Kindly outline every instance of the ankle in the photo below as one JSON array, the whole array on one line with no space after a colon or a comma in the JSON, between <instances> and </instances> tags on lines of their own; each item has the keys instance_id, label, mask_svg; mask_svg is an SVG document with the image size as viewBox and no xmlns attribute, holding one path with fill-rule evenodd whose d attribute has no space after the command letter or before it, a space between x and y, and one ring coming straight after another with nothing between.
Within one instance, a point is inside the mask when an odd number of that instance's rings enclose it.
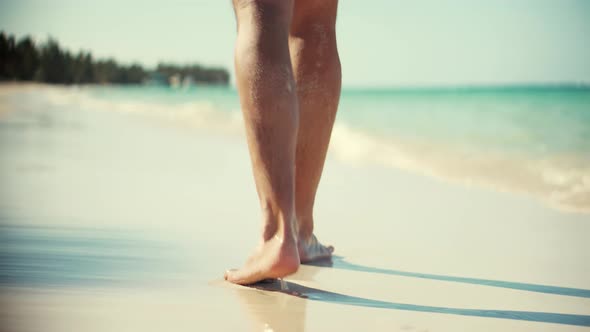
<instances>
[{"instance_id":1,"label":"ankle","mask_svg":"<svg viewBox=\"0 0 590 332\"><path fill-rule=\"evenodd\" d=\"M304 240L304 241L309 239L312 237L314 228L313 217L309 216L310 215L304 216L298 216L297 219L297 236L299 240Z\"/></svg>"},{"instance_id":2,"label":"ankle","mask_svg":"<svg viewBox=\"0 0 590 332\"><path fill-rule=\"evenodd\" d=\"M264 241L268 241L277 236L282 241L290 241L296 239L296 220L293 214L282 211L278 211L276 212L271 209L263 207L263 225L262 236Z\"/></svg>"}]
</instances>

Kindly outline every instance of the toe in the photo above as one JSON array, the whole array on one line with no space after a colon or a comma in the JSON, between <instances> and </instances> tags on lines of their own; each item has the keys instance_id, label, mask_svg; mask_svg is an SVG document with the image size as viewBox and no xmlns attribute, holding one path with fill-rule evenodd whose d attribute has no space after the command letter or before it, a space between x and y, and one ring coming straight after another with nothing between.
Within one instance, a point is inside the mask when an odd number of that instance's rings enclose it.
<instances>
[{"instance_id":1,"label":"toe","mask_svg":"<svg viewBox=\"0 0 590 332\"><path fill-rule=\"evenodd\" d=\"M224 279L227 281L234 283L238 283L238 282L241 278L239 274L240 274L238 269L230 269L226 271L225 270Z\"/></svg>"},{"instance_id":2,"label":"toe","mask_svg":"<svg viewBox=\"0 0 590 332\"><path fill-rule=\"evenodd\" d=\"M257 282L264 279L261 273L257 273L249 268L244 268L240 269L232 269L227 271L225 280L229 282L241 285L249 285Z\"/></svg>"},{"instance_id":3,"label":"toe","mask_svg":"<svg viewBox=\"0 0 590 332\"><path fill-rule=\"evenodd\" d=\"M322 258L329 257L330 257L333 251L333 247L331 246L327 246L321 245L320 248L319 254L318 256Z\"/></svg>"}]
</instances>

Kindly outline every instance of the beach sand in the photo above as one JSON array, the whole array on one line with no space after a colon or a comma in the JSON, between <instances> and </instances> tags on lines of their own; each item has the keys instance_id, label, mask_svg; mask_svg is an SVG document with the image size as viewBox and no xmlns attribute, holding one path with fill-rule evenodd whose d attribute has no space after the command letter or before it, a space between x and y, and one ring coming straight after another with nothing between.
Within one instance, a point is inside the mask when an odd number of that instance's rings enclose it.
<instances>
[{"instance_id":1,"label":"beach sand","mask_svg":"<svg viewBox=\"0 0 590 332\"><path fill-rule=\"evenodd\" d=\"M24 109L16 101L18 92L65 88L0 85L0 223L2 230L0 277L0 320L3 331L354 331L567 331L590 330L590 215L561 212L527 196L460 185L392 168L347 164L329 156L316 203L316 233L321 240L337 247L332 266L305 266L283 281L249 287L233 285L223 281L223 271L241 265L256 243L260 229L259 215L246 144L242 136L198 129L138 113L103 110L70 110Z\"/></svg>"}]
</instances>

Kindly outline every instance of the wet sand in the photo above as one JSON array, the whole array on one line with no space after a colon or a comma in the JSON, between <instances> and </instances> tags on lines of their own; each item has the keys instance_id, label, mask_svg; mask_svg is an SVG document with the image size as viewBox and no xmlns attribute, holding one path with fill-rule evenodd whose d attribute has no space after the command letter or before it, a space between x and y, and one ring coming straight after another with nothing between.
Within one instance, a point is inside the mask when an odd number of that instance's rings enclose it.
<instances>
[{"instance_id":1,"label":"wet sand","mask_svg":"<svg viewBox=\"0 0 590 332\"><path fill-rule=\"evenodd\" d=\"M318 238L335 245L337 257L327 266L305 266L284 281L247 287L231 285L222 280L224 269L240 265L258 239L259 217L246 146L241 136L203 130L136 113L76 109L71 105L46 107L20 103L24 95L52 87L32 86L0 86L0 227L0 319L3 330L12 331L156 331L167 330L288 331L363 330L388 331L586 331L590 325L590 215L561 212L528 197L453 184L399 170L375 166L354 166L329 158L319 194L316 213Z\"/></svg>"}]
</instances>

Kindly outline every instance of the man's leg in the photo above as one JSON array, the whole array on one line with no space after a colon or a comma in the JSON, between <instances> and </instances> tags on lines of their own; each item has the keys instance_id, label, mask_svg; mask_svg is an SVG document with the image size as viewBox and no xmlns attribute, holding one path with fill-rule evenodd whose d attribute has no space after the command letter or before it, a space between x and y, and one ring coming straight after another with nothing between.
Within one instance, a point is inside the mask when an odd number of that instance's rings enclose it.
<instances>
[{"instance_id":1,"label":"man's leg","mask_svg":"<svg viewBox=\"0 0 590 332\"><path fill-rule=\"evenodd\" d=\"M299 254L302 262L309 261L330 256L334 248L321 245L313 234L314 224L313 214L314 202L324 163L339 101L341 84L341 68L336 44L335 27L338 0L295 0L292 23L290 29L289 47L294 74L298 89L299 111L299 126L296 151L296 213L298 225Z\"/></svg>"},{"instance_id":2,"label":"man's leg","mask_svg":"<svg viewBox=\"0 0 590 332\"><path fill-rule=\"evenodd\" d=\"M246 127L246 132L254 176L263 216L263 231L261 244L242 269L228 271L224 277L233 283L248 284L268 278L278 278L293 273L298 269L300 260L297 250L294 187L295 155L298 121L298 108L296 90L289 54L288 38L293 6L292 0L234 0L234 7L238 23L238 34L235 52L235 65L238 91Z\"/></svg>"}]
</instances>

